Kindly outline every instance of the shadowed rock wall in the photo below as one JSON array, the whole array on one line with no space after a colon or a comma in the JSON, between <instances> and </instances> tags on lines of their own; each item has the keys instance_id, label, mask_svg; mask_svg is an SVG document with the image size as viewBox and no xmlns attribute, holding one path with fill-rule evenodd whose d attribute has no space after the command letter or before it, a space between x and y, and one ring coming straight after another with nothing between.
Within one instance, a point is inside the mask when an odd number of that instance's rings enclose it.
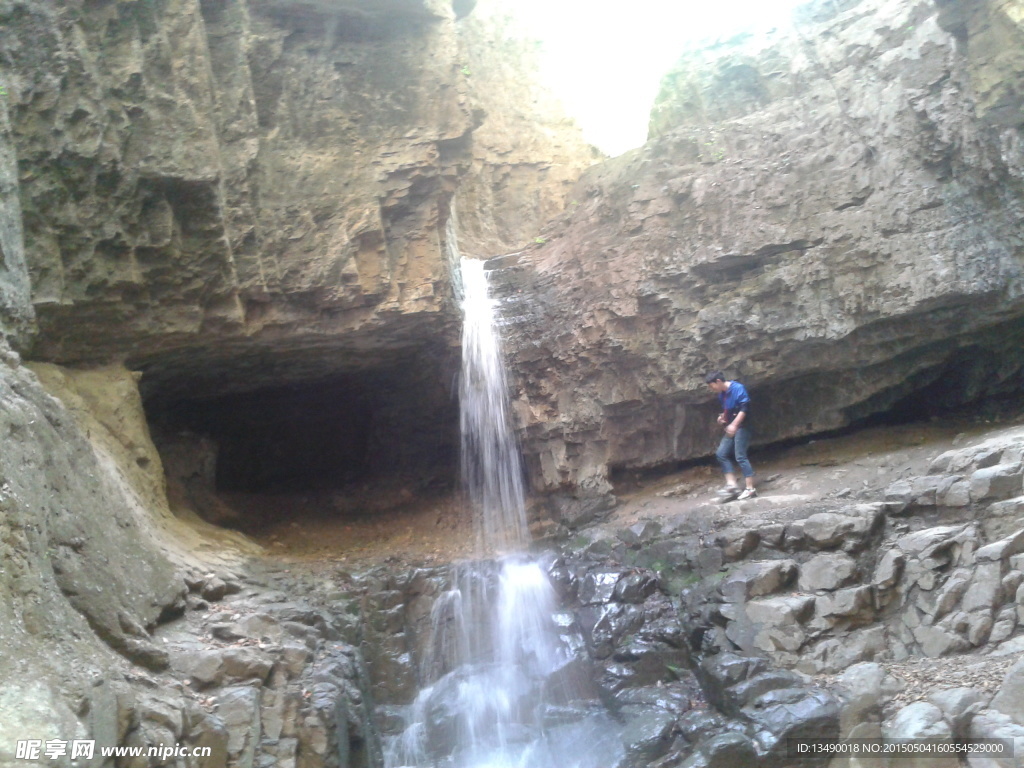
<instances>
[{"instance_id":1,"label":"shadowed rock wall","mask_svg":"<svg viewBox=\"0 0 1024 768\"><path fill-rule=\"evenodd\" d=\"M753 389L755 438L761 442L837 428L903 401L935 384L931 396L949 406L1021 386L1024 298L1024 156L1021 113L979 105L974 74L1000 65L1006 94L1019 87L1024 71L980 39L956 37L943 28L934 3L866 1L810 4L796 14L793 27L760 40L741 38L689 53L666 79L651 118L651 139L645 147L587 172L573 195L581 204L547 231L548 243L494 264L509 300L511 366L519 374L517 407L534 486L601 492L615 467L645 467L713 452L714 407L700 377L718 367ZM1007 4L991 3L987 12L1013 30ZM955 387L941 385L956 370Z\"/></svg>"}]
</instances>

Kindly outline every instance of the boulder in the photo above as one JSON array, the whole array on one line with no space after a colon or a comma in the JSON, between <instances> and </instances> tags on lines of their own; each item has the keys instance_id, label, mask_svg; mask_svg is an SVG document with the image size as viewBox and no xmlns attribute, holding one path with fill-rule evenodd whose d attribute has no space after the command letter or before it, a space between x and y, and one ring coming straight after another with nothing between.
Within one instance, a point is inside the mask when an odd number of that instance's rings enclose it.
<instances>
[{"instance_id":1,"label":"boulder","mask_svg":"<svg viewBox=\"0 0 1024 768\"><path fill-rule=\"evenodd\" d=\"M851 557L842 553L822 553L801 564L799 573L798 588L803 591L833 590L846 585L854 579L857 573L857 564Z\"/></svg>"},{"instance_id":2,"label":"boulder","mask_svg":"<svg viewBox=\"0 0 1024 768\"><path fill-rule=\"evenodd\" d=\"M726 601L737 602L774 593L787 586L797 572L796 564L791 560L771 561L745 563L731 570L723 580L720 587L721 592Z\"/></svg>"},{"instance_id":3,"label":"boulder","mask_svg":"<svg viewBox=\"0 0 1024 768\"><path fill-rule=\"evenodd\" d=\"M1004 678L998 692L991 702L990 707L1006 714L1017 724L1024 726L1024 659L1021 659L1011 666Z\"/></svg>"},{"instance_id":4,"label":"boulder","mask_svg":"<svg viewBox=\"0 0 1024 768\"><path fill-rule=\"evenodd\" d=\"M998 500L1006 499L1016 496L1021 495L1024 478L1024 472L1020 463L1013 464L1000 464L975 471L970 478L970 491L972 501L976 503L993 499Z\"/></svg>"},{"instance_id":5,"label":"boulder","mask_svg":"<svg viewBox=\"0 0 1024 768\"><path fill-rule=\"evenodd\" d=\"M1006 740L1005 751L973 755L968 758L969 768L1020 768L1020 755L1024 754L1024 726L1016 723L1006 714L994 709L983 709L971 719L970 734L971 739Z\"/></svg>"},{"instance_id":6,"label":"boulder","mask_svg":"<svg viewBox=\"0 0 1024 768\"><path fill-rule=\"evenodd\" d=\"M898 710L892 719L883 724L883 736L888 739L922 739L944 741L952 740L953 729L945 719L941 710L936 705L926 702L916 702ZM956 768L961 764L956 754L945 757L932 754L924 754L920 756L902 758L900 762L910 768Z\"/></svg>"},{"instance_id":7,"label":"boulder","mask_svg":"<svg viewBox=\"0 0 1024 768\"><path fill-rule=\"evenodd\" d=\"M950 724L954 738L963 739L969 736L971 719L984 708L991 697L976 689L970 688L949 688L932 691L927 698L928 702L939 708L946 722Z\"/></svg>"}]
</instances>

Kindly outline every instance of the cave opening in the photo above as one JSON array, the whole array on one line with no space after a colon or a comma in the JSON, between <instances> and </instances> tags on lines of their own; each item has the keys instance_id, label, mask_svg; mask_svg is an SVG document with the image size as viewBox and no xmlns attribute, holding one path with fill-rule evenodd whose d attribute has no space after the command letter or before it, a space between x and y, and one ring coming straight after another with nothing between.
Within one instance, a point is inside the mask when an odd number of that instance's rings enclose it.
<instances>
[{"instance_id":1,"label":"cave opening","mask_svg":"<svg viewBox=\"0 0 1024 768\"><path fill-rule=\"evenodd\" d=\"M760 462L776 460L788 451L828 439L850 437L864 433L925 423L968 431L976 425L1024 422L1024 321L1014 320L964 338L920 347L875 366L807 375L769 385L747 383L755 405L754 440L749 453L756 468ZM713 452L720 438L720 428L715 426L716 403L709 399L689 407L700 413L696 422L706 428L706 436L697 439L706 453L650 466L610 466L610 480L617 493L626 493L646 483L691 470L703 470L717 478L718 469ZM849 393L872 388L881 380L888 383L857 402L836 406L851 399Z\"/></svg>"},{"instance_id":2,"label":"cave opening","mask_svg":"<svg viewBox=\"0 0 1024 768\"><path fill-rule=\"evenodd\" d=\"M893 426L945 419L963 419L1000 420L1020 413L1024 407L1024 361L1008 349L979 345L968 345L955 350L939 363L924 367L909 375L897 385L847 409L850 430L881 426ZM1011 338L1019 338L1020 327L1004 329L1018 331Z\"/></svg>"},{"instance_id":3,"label":"cave opening","mask_svg":"<svg viewBox=\"0 0 1024 768\"><path fill-rule=\"evenodd\" d=\"M450 494L457 478L458 414L451 373L444 364L424 365L422 360L408 360L377 368L335 374L327 378L189 397L179 394L172 401L149 395L146 407L153 435L163 461L172 505L193 510L209 522L252 532L311 516L354 518L410 505L417 499Z\"/></svg>"}]
</instances>

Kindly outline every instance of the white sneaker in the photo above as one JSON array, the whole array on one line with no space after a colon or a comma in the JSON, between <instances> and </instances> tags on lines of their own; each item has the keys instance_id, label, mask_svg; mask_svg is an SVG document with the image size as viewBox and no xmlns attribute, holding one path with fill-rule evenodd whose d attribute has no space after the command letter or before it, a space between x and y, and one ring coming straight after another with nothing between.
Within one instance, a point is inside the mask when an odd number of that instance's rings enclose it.
<instances>
[{"instance_id":1,"label":"white sneaker","mask_svg":"<svg viewBox=\"0 0 1024 768\"><path fill-rule=\"evenodd\" d=\"M747 488L738 495L737 500L744 500L756 497L757 493L756 489L752 488Z\"/></svg>"},{"instance_id":2,"label":"white sneaker","mask_svg":"<svg viewBox=\"0 0 1024 768\"><path fill-rule=\"evenodd\" d=\"M740 488L737 486L731 486L727 485L717 491L717 495L724 497L732 497L738 495L740 492Z\"/></svg>"}]
</instances>

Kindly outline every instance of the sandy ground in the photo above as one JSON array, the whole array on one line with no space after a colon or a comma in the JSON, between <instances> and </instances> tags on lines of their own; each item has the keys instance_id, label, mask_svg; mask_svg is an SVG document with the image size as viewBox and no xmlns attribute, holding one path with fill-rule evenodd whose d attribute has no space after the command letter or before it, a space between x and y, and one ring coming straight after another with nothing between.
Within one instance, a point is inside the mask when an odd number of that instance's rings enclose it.
<instances>
[{"instance_id":1,"label":"sandy ground","mask_svg":"<svg viewBox=\"0 0 1024 768\"><path fill-rule=\"evenodd\" d=\"M404 491L370 486L355 491L297 495L233 495L224 499L235 509L244 509L248 524L241 529L264 547L269 559L297 563L333 563L355 570L385 562L417 564L442 563L469 557L473 550L473 527L468 511L459 494L451 492L415 497Z\"/></svg>"}]
</instances>

